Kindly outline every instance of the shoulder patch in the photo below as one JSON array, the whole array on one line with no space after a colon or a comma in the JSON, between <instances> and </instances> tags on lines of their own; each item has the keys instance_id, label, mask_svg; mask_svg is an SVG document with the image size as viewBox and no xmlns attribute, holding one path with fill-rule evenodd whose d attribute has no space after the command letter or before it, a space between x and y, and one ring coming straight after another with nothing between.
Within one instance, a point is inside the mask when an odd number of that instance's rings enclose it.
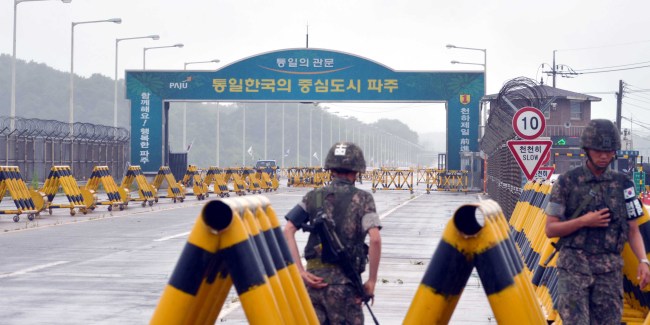
<instances>
[{"instance_id":1,"label":"shoulder patch","mask_svg":"<svg viewBox=\"0 0 650 325\"><path fill-rule=\"evenodd\" d=\"M629 199L634 197L636 196L634 187L631 187L624 190L624 197L625 199Z\"/></svg>"}]
</instances>

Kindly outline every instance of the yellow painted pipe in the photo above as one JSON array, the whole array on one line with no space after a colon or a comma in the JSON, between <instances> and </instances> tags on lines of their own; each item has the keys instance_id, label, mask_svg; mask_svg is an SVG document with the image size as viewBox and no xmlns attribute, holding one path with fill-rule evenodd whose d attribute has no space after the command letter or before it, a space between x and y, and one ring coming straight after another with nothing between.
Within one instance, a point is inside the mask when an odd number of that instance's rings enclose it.
<instances>
[{"instance_id":1,"label":"yellow painted pipe","mask_svg":"<svg viewBox=\"0 0 650 325\"><path fill-rule=\"evenodd\" d=\"M262 196L258 197L262 200L262 205L265 206L265 212L269 220L271 227L279 246L281 253L290 275L292 282L293 282L302 306L302 309L306 316L309 324L318 324L319 321L304 283L297 267L294 262L286 242L275 211L266 197Z\"/></svg>"}]
</instances>

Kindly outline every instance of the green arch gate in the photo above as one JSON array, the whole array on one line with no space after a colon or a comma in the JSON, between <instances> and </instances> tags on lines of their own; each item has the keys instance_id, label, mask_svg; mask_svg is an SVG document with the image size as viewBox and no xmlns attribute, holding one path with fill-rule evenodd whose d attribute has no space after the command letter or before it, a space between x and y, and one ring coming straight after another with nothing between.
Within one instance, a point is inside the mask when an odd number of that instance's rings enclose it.
<instances>
[{"instance_id":1,"label":"green arch gate","mask_svg":"<svg viewBox=\"0 0 650 325\"><path fill-rule=\"evenodd\" d=\"M200 101L323 102L441 102L447 104L447 170L461 169L461 156L465 153L478 151L479 102L484 90L484 72L412 71L396 71L378 63L361 57L337 51L305 48L273 51L246 58L215 71L126 71L126 95L131 104L131 164L141 165L143 172L156 172L161 165L168 163L167 113L170 101Z\"/></svg>"}]
</instances>

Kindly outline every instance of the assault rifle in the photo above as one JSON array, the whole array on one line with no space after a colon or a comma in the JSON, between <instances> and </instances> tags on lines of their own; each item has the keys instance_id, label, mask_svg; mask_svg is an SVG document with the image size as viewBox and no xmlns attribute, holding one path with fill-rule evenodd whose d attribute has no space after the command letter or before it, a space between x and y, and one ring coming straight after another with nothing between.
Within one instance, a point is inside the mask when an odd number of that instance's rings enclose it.
<instances>
[{"instance_id":1,"label":"assault rifle","mask_svg":"<svg viewBox=\"0 0 650 325\"><path fill-rule=\"evenodd\" d=\"M351 280L356 292L361 298L368 310L376 325L380 325L377 320L368 303L374 296L367 294L365 291L362 280L360 275L354 267L350 257L335 231L335 225L334 221L326 217L322 211L319 211L317 216L311 225L306 224L301 227L306 231L318 234L321 241L322 251L321 259L325 263L329 263L338 265L346 276Z\"/></svg>"}]
</instances>

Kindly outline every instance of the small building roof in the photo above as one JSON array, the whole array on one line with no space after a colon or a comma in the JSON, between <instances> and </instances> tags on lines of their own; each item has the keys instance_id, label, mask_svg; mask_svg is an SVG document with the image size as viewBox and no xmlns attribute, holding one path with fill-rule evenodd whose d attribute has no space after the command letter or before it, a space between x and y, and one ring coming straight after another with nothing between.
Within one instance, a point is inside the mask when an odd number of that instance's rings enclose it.
<instances>
[{"instance_id":1,"label":"small building roof","mask_svg":"<svg viewBox=\"0 0 650 325\"><path fill-rule=\"evenodd\" d=\"M550 86L546 85L537 85L536 88L541 88L540 90L546 93L548 97L555 97L563 99L571 100L590 101L601 101L601 98L584 94L579 93L566 90L558 88L554 88ZM481 100L495 100L498 96L498 94L490 94L484 96Z\"/></svg>"}]
</instances>

